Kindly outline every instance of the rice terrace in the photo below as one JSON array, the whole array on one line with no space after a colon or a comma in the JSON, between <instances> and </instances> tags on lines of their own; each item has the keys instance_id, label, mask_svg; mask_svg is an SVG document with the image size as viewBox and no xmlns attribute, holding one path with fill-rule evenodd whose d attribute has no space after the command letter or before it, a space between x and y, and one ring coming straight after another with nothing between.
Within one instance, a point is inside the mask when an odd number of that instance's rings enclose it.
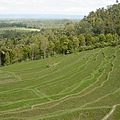
<instances>
[{"instance_id":1,"label":"rice terrace","mask_svg":"<svg viewBox=\"0 0 120 120\"><path fill-rule=\"evenodd\" d=\"M96 48L96 49L68 55L60 55L56 57L48 58L44 60L40 60L27 62L23 62L21 63L3 67L0 68L0 120L23 120L27 119L30 120L35 120L39 119L44 120L101 120L120 120L120 47L119 45L115 47Z\"/></svg>"}]
</instances>

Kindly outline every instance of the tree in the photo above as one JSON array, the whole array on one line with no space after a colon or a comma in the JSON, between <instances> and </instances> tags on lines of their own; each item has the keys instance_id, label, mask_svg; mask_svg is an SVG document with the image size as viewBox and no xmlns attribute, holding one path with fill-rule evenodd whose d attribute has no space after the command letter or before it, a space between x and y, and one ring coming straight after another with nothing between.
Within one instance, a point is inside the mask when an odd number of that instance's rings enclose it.
<instances>
[{"instance_id":1,"label":"tree","mask_svg":"<svg viewBox=\"0 0 120 120\"><path fill-rule=\"evenodd\" d=\"M67 36L74 35L74 23L70 22L68 23L67 23L64 29L65 32Z\"/></svg>"},{"instance_id":2,"label":"tree","mask_svg":"<svg viewBox=\"0 0 120 120\"><path fill-rule=\"evenodd\" d=\"M31 58L31 51L29 46L27 45L23 46L22 47L22 52L23 58L21 59L26 60L27 60Z\"/></svg>"},{"instance_id":3,"label":"tree","mask_svg":"<svg viewBox=\"0 0 120 120\"><path fill-rule=\"evenodd\" d=\"M6 52L5 55L4 62L5 60L4 65L9 65L10 63L10 56L9 52Z\"/></svg>"},{"instance_id":4,"label":"tree","mask_svg":"<svg viewBox=\"0 0 120 120\"><path fill-rule=\"evenodd\" d=\"M91 34L87 34L85 37L86 43L88 46L92 45L92 35Z\"/></svg>"},{"instance_id":5,"label":"tree","mask_svg":"<svg viewBox=\"0 0 120 120\"><path fill-rule=\"evenodd\" d=\"M107 43L111 43L113 41L113 37L111 33L110 33L106 35L106 41Z\"/></svg>"},{"instance_id":6,"label":"tree","mask_svg":"<svg viewBox=\"0 0 120 120\"><path fill-rule=\"evenodd\" d=\"M53 42L55 46L54 45L54 50L58 55L60 52L60 41L55 39L54 41L53 39Z\"/></svg>"},{"instance_id":7,"label":"tree","mask_svg":"<svg viewBox=\"0 0 120 120\"><path fill-rule=\"evenodd\" d=\"M75 51L77 51L79 47L79 43L80 43L77 37L73 37L72 43L73 41L73 47Z\"/></svg>"},{"instance_id":8,"label":"tree","mask_svg":"<svg viewBox=\"0 0 120 120\"><path fill-rule=\"evenodd\" d=\"M14 63L18 61L17 51L15 47L14 49L11 49L10 52L10 59L11 63Z\"/></svg>"},{"instance_id":9,"label":"tree","mask_svg":"<svg viewBox=\"0 0 120 120\"><path fill-rule=\"evenodd\" d=\"M32 56L32 60L34 60L35 50L35 48L34 43L29 45L31 46L30 47Z\"/></svg>"},{"instance_id":10,"label":"tree","mask_svg":"<svg viewBox=\"0 0 120 120\"><path fill-rule=\"evenodd\" d=\"M68 36L62 35L64 36L61 36L59 40L60 40L60 48L63 54L65 54L66 53L68 49L68 45L69 41L67 37Z\"/></svg>"},{"instance_id":11,"label":"tree","mask_svg":"<svg viewBox=\"0 0 120 120\"><path fill-rule=\"evenodd\" d=\"M92 40L93 44L95 44L99 42L99 37L98 36L94 36L93 38L92 36Z\"/></svg>"},{"instance_id":12,"label":"tree","mask_svg":"<svg viewBox=\"0 0 120 120\"><path fill-rule=\"evenodd\" d=\"M118 41L119 37L117 33L116 33L114 34L113 35L113 39L116 43Z\"/></svg>"},{"instance_id":13,"label":"tree","mask_svg":"<svg viewBox=\"0 0 120 120\"><path fill-rule=\"evenodd\" d=\"M17 39L15 38L10 39L12 40L12 44L14 45L14 48L17 44Z\"/></svg>"},{"instance_id":14,"label":"tree","mask_svg":"<svg viewBox=\"0 0 120 120\"><path fill-rule=\"evenodd\" d=\"M80 44L80 46L85 46L86 45L85 38L84 34L80 34L78 37Z\"/></svg>"},{"instance_id":15,"label":"tree","mask_svg":"<svg viewBox=\"0 0 120 120\"><path fill-rule=\"evenodd\" d=\"M106 38L104 34L100 34L99 37L99 42L103 44L104 44L104 43L106 40Z\"/></svg>"},{"instance_id":16,"label":"tree","mask_svg":"<svg viewBox=\"0 0 120 120\"><path fill-rule=\"evenodd\" d=\"M50 54L53 54L54 53L54 49L55 45L52 41L49 41L49 43L48 50Z\"/></svg>"},{"instance_id":17,"label":"tree","mask_svg":"<svg viewBox=\"0 0 120 120\"><path fill-rule=\"evenodd\" d=\"M77 35L82 34L92 34L92 30L93 28L91 24L87 21L80 21L79 24L76 24L75 29Z\"/></svg>"},{"instance_id":18,"label":"tree","mask_svg":"<svg viewBox=\"0 0 120 120\"><path fill-rule=\"evenodd\" d=\"M46 58L46 54L49 43L47 38L43 38L41 42L41 49L44 54L44 60Z\"/></svg>"},{"instance_id":19,"label":"tree","mask_svg":"<svg viewBox=\"0 0 120 120\"><path fill-rule=\"evenodd\" d=\"M41 44L39 43L34 43L34 60L39 59L40 59L41 55L40 52Z\"/></svg>"},{"instance_id":20,"label":"tree","mask_svg":"<svg viewBox=\"0 0 120 120\"><path fill-rule=\"evenodd\" d=\"M69 38L68 47L68 51L69 53L73 53L74 52L73 43L72 39Z\"/></svg>"}]
</instances>

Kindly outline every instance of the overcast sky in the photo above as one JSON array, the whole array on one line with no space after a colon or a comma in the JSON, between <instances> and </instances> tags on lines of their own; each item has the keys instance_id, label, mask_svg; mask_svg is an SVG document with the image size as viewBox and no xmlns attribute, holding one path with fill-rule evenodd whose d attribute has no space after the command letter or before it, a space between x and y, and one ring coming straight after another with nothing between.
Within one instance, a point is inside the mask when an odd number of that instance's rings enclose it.
<instances>
[{"instance_id":1,"label":"overcast sky","mask_svg":"<svg viewBox=\"0 0 120 120\"><path fill-rule=\"evenodd\" d=\"M94 11L98 8L105 7L108 5L111 5L115 3L117 1L115 0L0 0L0 14L74 14L87 15L90 11Z\"/></svg>"}]
</instances>

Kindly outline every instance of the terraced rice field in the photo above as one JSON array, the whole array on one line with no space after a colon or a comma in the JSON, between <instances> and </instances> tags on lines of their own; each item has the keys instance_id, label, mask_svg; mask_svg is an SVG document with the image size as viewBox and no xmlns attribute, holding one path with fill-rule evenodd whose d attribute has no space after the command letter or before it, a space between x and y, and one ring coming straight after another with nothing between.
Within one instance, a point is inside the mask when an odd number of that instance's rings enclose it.
<instances>
[{"instance_id":1,"label":"terraced rice field","mask_svg":"<svg viewBox=\"0 0 120 120\"><path fill-rule=\"evenodd\" d=\"M64 120L120 120L120 46L115 47L108 47L100 49L91 50L69 55L62 55L55 57L37 61L25 62L4 67L0 67L0 119L3 120Z\"/></svg>"}]
</instances>

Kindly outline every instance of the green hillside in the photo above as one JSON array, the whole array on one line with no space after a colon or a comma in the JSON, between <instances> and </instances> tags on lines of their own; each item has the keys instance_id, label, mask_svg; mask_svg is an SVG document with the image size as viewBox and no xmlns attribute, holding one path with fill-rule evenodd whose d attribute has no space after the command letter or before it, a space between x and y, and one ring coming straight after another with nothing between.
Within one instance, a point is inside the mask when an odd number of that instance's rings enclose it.
<instances>
[{"instance_id":1,"label":"green hillside","mask_svg":"<svg viewBox=\"0 0 120 120\"><path fill-rule=\"evenodd\" d=\"M111 47L99 48L93 50L85 51L68 55L60 55L56 57L48 58L34 61L17 63L9 66L0 67L0 120L35 120L39 119L46 120L107 120L105 119L112 120L120 120L120 112L119 114L120 108L120 45L115 47Z\"/></svg>"}]
</instances>

